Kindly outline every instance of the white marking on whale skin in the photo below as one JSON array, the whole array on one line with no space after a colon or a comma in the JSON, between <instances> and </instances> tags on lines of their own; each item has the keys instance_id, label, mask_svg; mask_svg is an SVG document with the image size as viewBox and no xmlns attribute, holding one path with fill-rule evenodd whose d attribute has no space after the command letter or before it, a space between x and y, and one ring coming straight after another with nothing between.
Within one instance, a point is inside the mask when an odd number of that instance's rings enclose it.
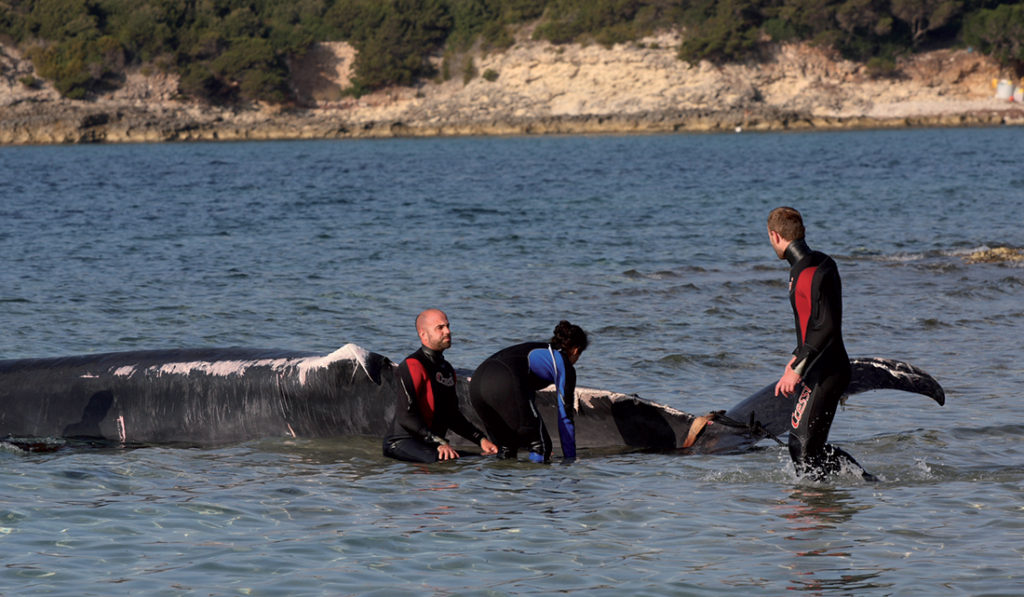
<instances>
[{"instance_id":1,"label":"white marking on whale skin","mask_svg":"<svg viewBox=\"0 0 1024 597\"><path fill-rule=\"evenodd\" d=\"M249 368L256 367L268 367L273 370L279 371L297 363L303 359L258 359L260 360L208 361L180 362L163 364L158 367L151 367L147 370L159 374L187 374L193 371L200 371L214 376L227 377L233 375L243 376Z\"/></svg>"},{"instance_id":2,"label":"white marking on whale skin","mask_svg":"<svg viewBox=\"0 0 1024 597\"><path fill-rule=\"evenodd\" d=\"M603 396L605 395L609 395L609 392L602 392L599 390L590 390L586 388L580 388L578 387L574 393L572 409L574 413L580 413L580 408L581 394L588 392ZM536 391L538 392L549 393L555 396L556 401L557 399L557 390L554 384L549 384L549 385ZM588 399L586 403L588 407L592 407L591 400L594 396L588 396Z\"/></svg>"},{"instance_id":3,"label":"white marking on whale skin","mask_svg":"<svg viewBox=\"0 0 1024 597\"><path fill-rule=\"evenodd\" d=\"M82 379L95 379L99 378L99 376L92 374L90 374L86 373L79 376Z\"/></svg>"},{"instance_id":4,"label":"white marking on whale skin","mask_svg":"<svg viewBox=\"0 0 1024 597\"><path fill-rule=\"evenodd\" d=\"M692 417L693 415L663 404L643 399L636 396L604 390L590 388L578 387L576 391L575 399L577 412L579 412L579 404L581 403L590 408L594 408L593 400L606 397L613 402L625 400L636 400L650 405L662 410L671 415L688 417Z\"/></svg>"},{"instance_id":5,"label":"white marking on whale skin","mask_svg":"<svg viewBox=\"0 0 1024 597\"><path fill-rule=\"evenodd\" d=\"M920 377L916 372L908 368L902 363L880 359L866 359L861 361L862 364L867 364L884 371L894 378L902 378L908 380L913 380Z\"/></svg>"},{"instance_id":6,"label":"white marking on whale skin","mask_svg":"<svg viewBox=\"0 0 1024 597\"><path fill-rule=\"evenodd\" d=\"M226 377L234 375L242 376L252 367L267 367L283 376L297 371L300 385L306 385L308 372L324 369L336 362L347 360L355 360L367 376L372 379L368 366L370 352L355 344L350 343L325 356L268 359L177 362L167 363L146 368L145 372L157 375L186 375L196 371L215 376ZM111 374L120 377L130 377L138 371L137 365L128 365L116 368Z\"/></svg>"},{"instance_id":7,"label":"white marking on whale skin","mask_svg":"<svg viewBox=\"0 0 1024 597\"><path fill-rule=\"evenodd\" d=\"M335 362L346 360L353 360L359 363L360 367L369 379L374 379L368 368L368 363L370 352L364 348L352 343L343 346L337 350L323 357L314 357L308 358L298 364L299 380L301 385L305 385L307 373L312 370L317 369L323 369L328 367Z\"/></svg>"},{"instance_id":8,"label":"white marking on whale skin","mask_svg":"<svg viewBox=\"0 0 1024 597\"><path fill-rule=\"evenodd\" d=\"M143 372L157 375L168 374L179 374L186 375L194 371L199 371L207 374L226 377L232 375L244 375L247 370L252 367L262 366L269 367L275 370L281 370L306 359L261 359L247 361L241 360L174 362L143 368ZM140 370L137 365L126 365L114 369L111 374L118 377L130 377Z\"/></svg>"}]
</instances>

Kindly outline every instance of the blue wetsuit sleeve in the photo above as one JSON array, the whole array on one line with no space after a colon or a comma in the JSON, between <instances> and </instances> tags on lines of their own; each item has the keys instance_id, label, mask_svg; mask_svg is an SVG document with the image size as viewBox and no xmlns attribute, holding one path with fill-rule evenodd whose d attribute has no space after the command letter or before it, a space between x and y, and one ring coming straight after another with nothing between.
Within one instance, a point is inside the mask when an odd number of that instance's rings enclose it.
<instances>
[{"instance_id":1,"label":"blue wetsuit sleeve","mask_svg":"<svg viewBox=\"0 0 1024 597\"><path fill-rule=\"evenodd\" d=\"M559 412L559 431L563 456L568 459L576 458L575 426L572 414L574 406L575 388L575 371L570 363L563 373L560 395L558 402Z\"/></svg>"},{"instance_id":2,"label":"blue wetsuit sleeve","mask_svg":"<svg viewBox=\"0 0 1024 597\"><path fill-rule=\"evenodd\" d=\"M557 393L556 403L558 412L558 430L563 456L568 459L576 458L575 426L572 415L574 403L575 381L575 371L571 365L567 365L560 352L547 349L535 349L529 353L529 361L530 371L542 379L555 385Z\"/></svg>"}]
</instances>

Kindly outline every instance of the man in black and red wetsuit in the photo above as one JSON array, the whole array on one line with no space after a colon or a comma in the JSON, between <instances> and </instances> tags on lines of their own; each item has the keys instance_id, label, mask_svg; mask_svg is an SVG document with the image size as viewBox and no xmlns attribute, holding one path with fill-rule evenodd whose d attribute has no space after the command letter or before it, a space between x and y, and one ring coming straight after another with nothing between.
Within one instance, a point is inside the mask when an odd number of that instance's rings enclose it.
<instances>
[{"instance_id":1,"label":"man in black and red wetsuit","mask_svg":"<svg viewBox=\"0 0 1024 597\"><path fill-rule=\"evenodd\" d=\"M400 364L397 372L403 391L399 399L390 433L383 443L383 455L402 460L427 463L458 458L459 454L449 445L446 436L448 429L479 445L484 454L497 454L497 447L460 412L456 390L456 375L454 369L443 357L442 352L451 346L451 332L447 316L441 310L429 309L417 316L416 325L422 346Z\"/></svg>"},{"instance_id":2,"label":"man in black and red wetsuit","mask_svg":"<svg viewBox=\"0 0 1024 597\"><path fill-rule=\"evenodd\" d=\"M805 231L800 213L791 207L778 207L769 214L767 227L770 241L778 257L790 263L789 295L795 318L797 346L775 388L775 395L790 396L799 389L800 393L794 406L789 433L789 451L798 475L809 474L819 478L838 472L846 462L869 477L853 459L839 448L826 444L830 427L839 402L850 381L851 369L841 332L842 306L841 280L835 261L825 253L810 250L804 239Z\"/></svg>"}]
</instances>

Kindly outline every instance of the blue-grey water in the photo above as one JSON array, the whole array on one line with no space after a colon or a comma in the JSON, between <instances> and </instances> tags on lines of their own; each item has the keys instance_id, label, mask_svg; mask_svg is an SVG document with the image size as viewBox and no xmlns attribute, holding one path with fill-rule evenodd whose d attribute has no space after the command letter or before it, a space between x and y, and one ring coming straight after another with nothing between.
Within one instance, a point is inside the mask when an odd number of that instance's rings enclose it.
<instances>
[{"instance_id":1,"label":"blue-grey water","mask_svg":"<svg viewBox=\"0 0 1024 597\"><path fill-rule=\"evenodd\" d=\"M592 344L577 366L581 385L637 394L693 413L723 409L778 378L795 340L786 291L787 268L768 245L764 221L770 208L787 203L805 212L809 244L836 257L845 283L845 340L851 355L899 358L930 371L947 389L946 407L917 395L884 390L857 395L837 415L830 437L883 479L874 485L849 476L818 484L795 479L785 449L768 442L754 452L728 455L584 454L576 463L541 466L476 458L426 467L386 460L375 438L275 439L209 449L90 449L69 447L47 454L0 449L0 594L7 595L622 595L810 594L815 595L1018 595L1024 590L1024 263L968 263L966 255L988 247L1024 248L1024 128L825 133L408 140L0 148L0 359L154 348L236 346L330 351L350 341L399 360L418 346L412 320L423 307L445 308L456 336L447 358L467 370L505 344L548 337L557 320L568 319L590 331Z\"/></svg>"}]
</instances>

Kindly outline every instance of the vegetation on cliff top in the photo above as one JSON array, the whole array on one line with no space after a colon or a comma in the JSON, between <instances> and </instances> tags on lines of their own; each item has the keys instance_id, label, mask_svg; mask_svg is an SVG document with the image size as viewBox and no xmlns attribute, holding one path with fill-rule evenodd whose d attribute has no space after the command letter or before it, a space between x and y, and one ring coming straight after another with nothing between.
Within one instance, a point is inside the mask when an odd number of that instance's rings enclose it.
<instances>
[{"instance_id":1,"label":"vegetation on cliff top","mask_svg":"<svg viewBox=\"0 0 1024 597\"><path fill-rule=\"evenodd\" d=\"M680 60L722 63L758 59L771 42L804 40L832 47L846 57L867 63L878 75L892 71L897 56L922 49L968 44L996 58L1007 69L1024 75L1024 5L1017 0L0 0L0 41L18 44L33 61L40 75L52 81L65 97L81 98L119 86L129 66L171 71L179 74L182 94L214 102L253 101L288 102L288 58L301 55L317 41L349 41L358 49L352 91L357 94L395 84L407 85L436 74L429 58L440 53L464 51L478 44L486 51L511 46L514 32L525 24L535 24L534 37L558 44L576 42L610 44L632 41L663 28L683 27L687 35L678 49Z\"/></svg>"}]
</instances>

